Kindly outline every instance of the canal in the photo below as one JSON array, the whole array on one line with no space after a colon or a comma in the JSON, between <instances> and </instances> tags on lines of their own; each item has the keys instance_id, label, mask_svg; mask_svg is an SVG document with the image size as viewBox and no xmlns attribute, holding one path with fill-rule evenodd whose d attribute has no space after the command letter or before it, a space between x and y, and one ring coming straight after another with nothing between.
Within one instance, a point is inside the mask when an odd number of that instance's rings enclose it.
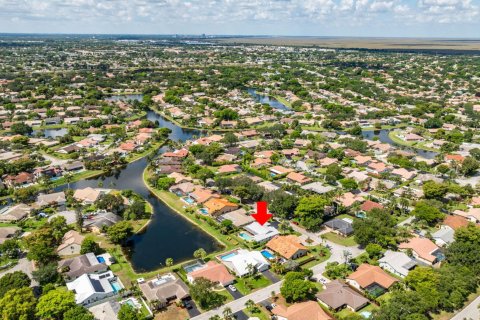
<instances>
[{"instance_id":1,"label":"canal","mask_svg":"<svg viewBox=\"0 0 480 320\"><path fill-rule=\"evenodd\" d=\"M209 253L221 249L221 245L212 237L185 219L154 196L143 183L142 175L148 161L144 158L127 165L125 169L119 171L111 176L103 176L72 183L71 188L97 187L102 184L104 188L131 189L146 199L153 207L154 213L148 226L143 232L132 237L126 252L133 267L136 272L148 272L164 266L166 258L173 258L175 263L193 258L193 252L201 247ZM150 110L147 115L148 120L158 121L160 127L169 127L172 131L170 138L177 141L184 141L202 135L202 131L194 130L183 130ZM158 152L163 153L167 148L161 148Z\"/></svg>"}]
</instances>

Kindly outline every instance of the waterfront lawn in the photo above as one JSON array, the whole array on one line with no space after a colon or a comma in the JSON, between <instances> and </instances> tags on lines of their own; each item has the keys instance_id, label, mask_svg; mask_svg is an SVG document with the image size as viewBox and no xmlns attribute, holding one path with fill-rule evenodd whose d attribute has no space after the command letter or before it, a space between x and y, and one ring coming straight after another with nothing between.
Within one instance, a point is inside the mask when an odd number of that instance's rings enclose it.
<instances>
[{"instance_id":1,"label":"waterfront lawn","mask_svg":"<svg viewBox=\"0 0 480 320\"><path fill-rule=\"evenodd\" d=\"M345 237L343 237L332 232L330 232L323 235L323 237L327 240L340 245L347 246L353 246L357 245L356 241L355 241L353 236Z\"/></svg>"},{"instance_id":2,"label":"waterfront lawn","mask_svg":"<svg viewBox=\"0 0 480 320\"><path fill-rule=\"evenodd\" d=\"M240 293L244 295L246 295L256 290L267 286L272 283L267 279L267 278L260 274L257 274L256 277L248 277L238 278L235 284L235 286Z\"/></svg>"}]
</instances>

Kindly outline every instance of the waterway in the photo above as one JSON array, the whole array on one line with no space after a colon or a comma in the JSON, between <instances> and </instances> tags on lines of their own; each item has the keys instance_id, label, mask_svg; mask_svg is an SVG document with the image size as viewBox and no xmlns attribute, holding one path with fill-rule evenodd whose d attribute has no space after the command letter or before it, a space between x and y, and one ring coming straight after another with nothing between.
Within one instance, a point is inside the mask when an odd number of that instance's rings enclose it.
<instances>
[{"instance_id":1,"label":"waterway","mask_svg":"<svg viewBox=\"0 0 480 320\"><path fill-rule=\"evenodd\" d=\"M288 112L292 112L292 110L288 107L276 99L267 95L257 93L255 89L251 88L248 88L247 91L256 101L262 104L267 104L276 109L281 111Z\"/></svg>"},{"instance_id":2,"label":"waterway","mask_svg":"<svg viewBox=\"0 0 480 320\"><path fill-rule=\"evenodd\" d=\"M398 148L401 148L412 152L423 158L428 159L433 159L439 153L416 148L411 148L399 145L394 142L389 136L389 130L383 129L382 130L366 131L362 131L362 134L365 139L372 140L377 136L378 140L384 143L387 143Z\"/></svg>"},{"instance_id":3,"label":"waterway","mask_svg":"<svg viewBox=\"0 0 480 320\"><path fill-rule=\"evenodd\" d=\"M43 136L46 138L50 138L54 139L56 138L65 136L68 132L68 129L66 128L60 128L58 129L52 129L34 130L32 133L33 137L34 136L39 132L43 133Z\"/></svg>"},{"instance_id":4,"label":"waterway","mask_svg":"<svg viewBox=\"0 0 480 320\"><path fill-rule=\"evenodd\" d=\"M104 188L130 189L141 195L152 205L154 213L148 226L143 232L132 237L126 252L133 267L136 272L148 272L164 266L166 258L173 258L175 263L193 258L193 252L201 247L209 253L220 249L221 245L212 237L179 215L152 194L144 184L142 178L143 172L147 165L147 160L144 158L127 165L124 169L111 176L103 176L72 183L71 188L97 187L102 184ZM159 115L151 111L147 113L147 118L153 121L158 121L160 127L167 127L173 130L169 138L178 141L185 141L202 135L202 131L194 130L184 130L169 122ZM159 153L166 151L166 147L159 149Z\"/></svg>"},{"instance_id":5,"label":"waterway","mask_svg":"<svg viewBox=\"0 0 480 320\"><path fill-rule=\"evenodd\" d=\"M135 100L140 101L143 99L143 95L141 94L127 94L123 95L113 95L104 99L107 101L122 101Z\"/></svg>"}]
</instances>

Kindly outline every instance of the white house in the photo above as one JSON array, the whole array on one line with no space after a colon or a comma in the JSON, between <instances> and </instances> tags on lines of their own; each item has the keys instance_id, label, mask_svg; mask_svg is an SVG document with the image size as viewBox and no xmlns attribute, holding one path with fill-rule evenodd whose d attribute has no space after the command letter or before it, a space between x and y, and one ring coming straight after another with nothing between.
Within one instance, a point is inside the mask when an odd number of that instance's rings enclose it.
<instances>
[{"instance_id":1,"label":"white house","mask_svg":"<svg viewBox=\"0 0 480 320\"><path fill-rule=\"evenodd\" d=\"M406 277L411 269L413 269L417 264L417 262L409 257L409 256L402 252L398 252L387 250L385 253L383 258L379 259L379 266L383 269L395 275L402 277Z\"/></svg>"},{"instance_id":2,"label":"white house","mask_svg":"<svg viewBox=\"0 0 480 320\"><path fill-rule=\"evenodd\" d=\"M254 266L259 273L268 269L270 265L263 255L258 251L251 251L240 249L233 253L221 258L222 263L239 277L242 277L249 274L249 265Z\"/></svg>"},{"instance_id":3,"label":"white house","mask_svg":"<svg viewBox=\"0 0 480 320\"><path fill-rule=\"evenodd\" d=\"M268 223L263 224L265 225L261 225L256 221L249 224L244 227L244 230L248 231L253 241L258 242L265 242L273 238L279 234L278 230L272 226Z\"/></svg>"},{"instance_id":4,"label":"white house","mask_svg":"<svg viewBox=\"0 0 480 320\"><path fill-rule=\"evenodd\" d=\"M66 284L68 289L69 290L75 292L75 299L77 304L85 306L91 306L102 302L117 295L120 290L124 288L123 284L121 282L111 271L99 274L85 274L81 276L73 281Z\"/></svg>"}]
</instances>

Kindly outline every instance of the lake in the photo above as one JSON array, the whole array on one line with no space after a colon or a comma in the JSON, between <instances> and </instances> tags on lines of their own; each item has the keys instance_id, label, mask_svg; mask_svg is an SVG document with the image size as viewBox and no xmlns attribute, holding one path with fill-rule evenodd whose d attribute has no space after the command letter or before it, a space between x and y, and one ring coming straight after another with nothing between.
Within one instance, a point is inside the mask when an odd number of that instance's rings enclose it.
<instances>
[{"instance_id":1,"label":"lake","mask_svg":"<svg viewBox=\"0 0 480 320\"><path fill-rule=\"evenodd\" d=\"M279 110L286 112L292 112L292 110L288 107L280 102L276 99L267 95L257 93L255 89L251 88L250 87L247 91L256 101L262 104L267 104L276 109Z\"/></svg>"},{"instance_id":2,"label":"lake","mask_svg":"<svg viewBox=\"0 0 480 320\"><path fill-rule=\"evenodd\" d=\"M105 188L130 189L141 195L153 206L154 212L149 225L143 232L132 237L126 250L127 255L133 267L136 272L146 272L155 270L163 266L167 258L173 258L175 263L193 258L193 252L201 247L209 253L221 249L221 245L211 236L192 224L155 197L143 183L142 174L147 165L147 160L143 158L126 166L126 168L111 176L104 176L72 183L70 188L98 187L100 182ZM150 110L146 117L153 121L159 121L159 127L169 127L172 131L170 139L180 141L185 141L196 136L201 136L203 132L196 130L186 130L182 129ZM161 148L158 152L163 153L167 148Z\"/></svg>"}]
</instances>

